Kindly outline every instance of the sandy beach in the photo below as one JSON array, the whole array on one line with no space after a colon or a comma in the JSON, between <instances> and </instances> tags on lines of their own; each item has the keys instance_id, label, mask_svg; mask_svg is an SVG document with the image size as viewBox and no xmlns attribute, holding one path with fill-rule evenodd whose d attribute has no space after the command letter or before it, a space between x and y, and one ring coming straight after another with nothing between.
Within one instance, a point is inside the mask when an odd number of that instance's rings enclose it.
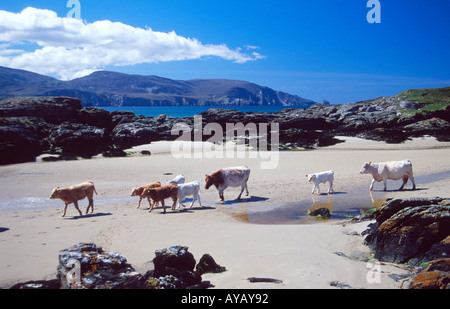
<instances>
[{"instance_id":1,"label":"sandy beach","mask_svg":"<svg viewBox=\"0 0 450 309\"><path fill-rule=\"evenodd\" d=\"M338 219L326 222L312 221L308 224L257 224L241 219L251 217L251 212L263 212L302 200L313 200L311 193L312 185L306 182L305 174L334 169L336 199L358 189L361 195L369 198L370 175L360 175L359 171L364 163L408 159L412 162L418 190L396 191L401 182L388 181L388 193L381 192L382 184L375 184L375 193L383 198L402 196L450 196L450 178L446 177L435 180L424 176L450 171L450 143L437 142L432 138L415 139L399 145L394 145L351 138L343 138L345 142L330 147L305 151L280 151L278 166L274 169L261 169L261 158L250 158L248 152L243 152L244 158L185 158L175 159L170 152L170 144L162 142L134 148L130 158L95 158L87 160L56 162L39 162L0 166L0 288L7 288L18 282L55 278L59 250L81 242L93 242L109 251L120 252L137 271L144 272L151 268L155 250L178 244L188 246L197 261L207 252L221 265L226 267L227 271L219 274L207 274L202 277L219 289L281 288L286 289L313 288L332 288L329 282L338 281L354 288L402 288L402 281L396 281L389 275L408 273L403 266L381 264L381 280L372 283L367 277L372 268L369 249L363 245L363 237L354 234L365 229L368 222L343 225ZM129 196L132 188L155 181L165 182L179 174L185 175L187 181L199 180L202 185L201 195L202 208L196 203L192 209L163 213L161 207L157 207L149 214L147 201L143 199L141 209L136 209L138 198ZM94 181L98 194L94 196L95 210L93 215L79 217L73 205L69 205L65 219L61 217L63 201L47 199L53 188L68 186L86 181ZM221 204L216 188L204 189L205 174L211 174L222 167L246 165L252 170L248 184L250 196L236 202L239 188L230 188L225 191L226 203ZM248 277L268 277L283 280L282 284L248 282ZM152 156L140 155L140 150L151 150ZM83 213L87 206L87 199L79 203ZM326 192L326 186L322 185L322 192ZM426 182L420 182L421 175ZM408 181L407 189L412 187ZM321 199L329 197L322 194Z\"/></svg>"}]
</instances>

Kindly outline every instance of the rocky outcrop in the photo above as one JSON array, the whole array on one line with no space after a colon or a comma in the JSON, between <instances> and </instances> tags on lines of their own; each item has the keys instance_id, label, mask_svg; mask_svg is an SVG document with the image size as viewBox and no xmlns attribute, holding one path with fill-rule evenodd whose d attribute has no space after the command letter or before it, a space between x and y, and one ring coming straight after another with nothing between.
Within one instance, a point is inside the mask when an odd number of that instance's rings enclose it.
<instances>
[{"instance_id":1,"label":"rocky outcrop","mask_svg":"<svg viewBox=\"0 0 450 309\"><path fill-rule=\"evenodd\" d=\"M210 255L206 254L202 257L194 272L196 262L193 255L188 251L188 247L179 245L155 251L155 258L153 259L154 269L148 271L144 274L139 273L128 263L126 258L120 253L105 251L94 243L80 243L59 252L59 263L57 267L57 278L46 281L31 281L14 285L11 289L173 289L196 288L207 288L211 286L208 281L202 281L201 275L207 272L222 272L227 269L218 265Z\"/></svg>"},{"instance_id":2,"label":"rocky outcrop","mask_svg":"<svg viewBox=\"0 0 450 309\"><path fill-rule=\"evenodd\" d=\"M96 108L83 108L80 100L66 97L25 97L0 100L0 164L5 164L32 161L37 156L44 153L60 155L60 158L88 157L103 153L105 156L126 155L124 149L161 140L176 140L180 135L171 135L174 125L181 122L187 124L193 131L195 122L193 117L176 118L163 115L154 118L138 116L130 112L109 112ZM443 109L431 112L422 111L413 113L405 112L409 109L413 110L423 106L417 103L406 101L400 97L389 97L372 100L338 105L315 104L307 109L285 109L276 113L245 113L233 110L214 108L201 114L203 127L211 123L219 123L226 139L227 124L270 124L275 123L279 124L279 150L308 149L327 146L342 142L334 137L340 135L358 137L391 143L400 143L411 137L431 135L442 141L450 141L450 105ZM212 136L202 133L202 140L207 140Z\"/></svg>"},{"instance_id":3,"label":"rocky outcrop","mask_svg":"<svg viewBox=\"0 0 450 309\"><path fill-rule=\"evenodd\" d=\"M438 259L431 262L424 268L417 273L410 284L409 289L450 289L450 258L446 258L444 259Z\"/></svg>"},{"instance_id":4,"label":"rocky outcrop","mask_svg":"<svg viewBox=\"0 0 450 309\"><path fill-rule=\"evenodd\" d=\"M374 254L375 259L382 261L398 263L408 263L411 265L416 265L436 259L443 258L450 256L450 247L449 243L450 229L450 200L441 198L410 198L408 199L394 199L387 202L380 207L375 213L376 222L372 224L365 240L365 244L369 245Z\"/></svg>"}]
</instances>

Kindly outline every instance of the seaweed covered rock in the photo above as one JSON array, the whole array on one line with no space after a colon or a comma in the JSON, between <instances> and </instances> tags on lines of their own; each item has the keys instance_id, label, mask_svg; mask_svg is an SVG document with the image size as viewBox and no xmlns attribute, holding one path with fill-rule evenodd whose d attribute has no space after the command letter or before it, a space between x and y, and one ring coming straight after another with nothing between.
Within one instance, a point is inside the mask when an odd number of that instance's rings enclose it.
<instances>
[{"instance_id":1,"label":"seaweed covered rock","mask_svg":"<svg viewBox=\"0 0 450 309\"><path fill-rule=\"evenodd\" d=\"M118 253L105 251L100 247L93 243L80 243L72 247L62 250L59 254L59 264L57 268L57 274L61 288L66 289L130 289L139 288L142 280L142 275L136 272L123 255Z\"/></svg>"},{"instance_id":2,"label":"seaweed covered rock","mask_svg":"<svg viewBox=\"0 0 450 309\"><path fill-rule=\"evenodd\" d=\"M423 269L416 274L413 279L410 285L410 289L450 289L450 258L446 258L444 259L438 259L431 262Z\"/></svg>"},{"instance_id":3,"label":"seaweed covered rock","mask_svg":"<svg viewBox=\"0 0 450 309\"><path fill-rule=\"evenodd\" d=\"M378 210L375 215L377 222L373 224L365 240L375 254L375 258L381 261L400 263L408 263L415 265L443 257L450 256L450 247L445 241L450 234L450 206L447 199L434 198L428 199L427 198L419 199L398 199L389 201Z\"/></svg>"}]
</instances>

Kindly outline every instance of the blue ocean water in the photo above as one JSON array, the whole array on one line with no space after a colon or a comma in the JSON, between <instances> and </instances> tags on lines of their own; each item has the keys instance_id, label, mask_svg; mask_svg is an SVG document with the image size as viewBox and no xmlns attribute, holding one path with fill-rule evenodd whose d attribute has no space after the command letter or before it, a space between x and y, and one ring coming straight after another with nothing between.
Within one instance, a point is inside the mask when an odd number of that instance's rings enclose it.
<instances>
[{"instance_id":1,"label":"blue ocean water","mask_svg":"<svg viewBox=\"0 0 450 309\"><path fill-rule=\"evenodd\" d=\"M147 117L156 117L162 114L173 117L181 118L182 117L192 117L208 110L212 108L216 108L218 107L204 106L138 106L134 106L116 107L110 106L112 107L100 107L110 112L115 111L131 111L137 115L141 115ZM232 107L219 107L224 109L237 110L243 112L259 112L274 113L287 108L282 106L234 106Z\"/></svg>"}]
</instances>

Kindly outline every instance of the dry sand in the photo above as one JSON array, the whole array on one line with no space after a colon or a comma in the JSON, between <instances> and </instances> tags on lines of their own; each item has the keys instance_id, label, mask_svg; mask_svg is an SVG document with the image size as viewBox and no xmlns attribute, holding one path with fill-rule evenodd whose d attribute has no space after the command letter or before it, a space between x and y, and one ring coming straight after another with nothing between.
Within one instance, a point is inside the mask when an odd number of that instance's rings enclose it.
<instances>
[{"instance_id":1,"label":"dry sand","mask_svg":"<svg viewBox=\"0 0 450 309\"><path fill-rule=\"evenodd\" d=\"M170 144L160 143L139 147L132 151L151 150L154 155L122 158L96 159L48 163L40 162L0 166L0 287L6 288L16 283L31 280L51 279L55 277L59 251L80 242L95 242L106 250L122 253L137 271L144 272L151 268L155 250L179 244L188 246L197 261L205 253L211 254L217 263L228 268L225 273L204 275L203 280L209 280L217 288L330 288L330 282L337 281L355 288L400 288L403 282L394 280L388 275L407 273L402 266L384 264L380 266L382 272L379 282L368 282L373 265L365 261L371 256L368 248L363 245L363 238L353 234L364 230L368 223L343 225L336 221L310 224L250 224L238 220L231 214L250 208L254 210L267 209L288 202L311 199L311 185L306 182L305 173L334 169L337 189L344 192L363 185L362 194L368 194L371 176L358 174L362 164L367 161L378 162L390 160L411 159L416 176L425 175L450 170L450 143L440 143L430 138L394 145L351 139L344 143L318 150L280 152L278 168L269 170L260 169L260 159L250 159L247 152L245 158L219 159L174 159L170 153ZM240 191L236 188L227 189L224 194L228 203L220 204L216 188L201 189L202 208L195 204L193 209L172 212L169 208L165 216L159 206L149 213L147 201L143 199L141 209L136 209L138 198L128 196L133 187L155 181L165 182L178 174L185 174L187 181L198 180L204 184L204 175L224 167L246 165L252 170L248 185L252 200L245 197L240 201L234 201ZM63 201L47 200L53 187L71 185L92 179L100 195L94 197L96 205L94 215L78 217L73 205L69 206L65 218L61 217ZM384 197L407 196L450 196L450 178L419 184L416 191L389 191ZM283 284L265 283L249 283L247 277L268 277L282 280ZM388 182L388 189L398 189L399 183ZM84 212L88 203L84 200L79 203ZM374 189L379 190L383 187L379 183ZM37 204L46 206L34 209Z\"/></svg>"}]
</instances>

